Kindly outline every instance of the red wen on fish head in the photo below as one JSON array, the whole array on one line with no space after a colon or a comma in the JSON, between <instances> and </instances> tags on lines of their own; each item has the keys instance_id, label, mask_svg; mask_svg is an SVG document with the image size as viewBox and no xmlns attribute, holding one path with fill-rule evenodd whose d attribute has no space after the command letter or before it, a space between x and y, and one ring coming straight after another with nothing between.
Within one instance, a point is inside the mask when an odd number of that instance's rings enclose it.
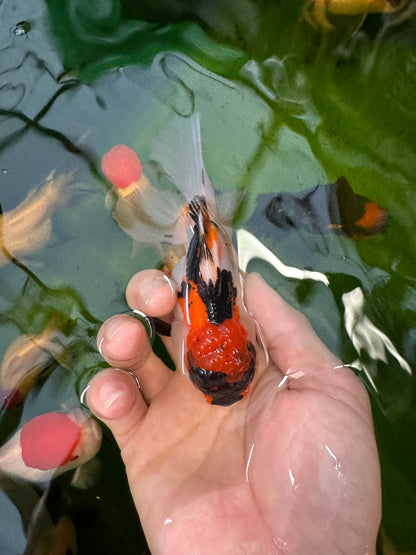
<instances>
[{"instance_id":1,"label":"red wen on fish head","mask_svg":"<svg viewBox=\"0 0 416 555\"><path fill-rule=\"evenodd\" d=\"M80 440L81 434L80 426L74 420L64 413L57 413L51 412L35 417L23 426L20 435L20 442L23 462L29 467L44 470L48 470L62 466L73 458L73 452Z\"/></svg>"},{"instance_id":2,"label":"red wen on fish head","mask_svg":"<svg viewBox=\"0 0 416 555\"><path fill-rule=\"evenodd\" d=\"M101 167L103 172L116 189L121 189L125 188L133 183L138 181L142 174L142 165L136 153L130 148L124 145L116 145L102 157Z\"/></svg>"}]
</instances>

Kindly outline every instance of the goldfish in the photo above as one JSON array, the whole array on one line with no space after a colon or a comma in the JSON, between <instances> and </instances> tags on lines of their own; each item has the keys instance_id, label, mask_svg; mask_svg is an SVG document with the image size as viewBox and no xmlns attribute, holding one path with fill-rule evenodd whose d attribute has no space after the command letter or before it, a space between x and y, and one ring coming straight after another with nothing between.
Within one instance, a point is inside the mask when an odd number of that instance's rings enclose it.
<instances>
[{"instance_id":1,"label":"goldfish","mask_svg":"<svg viewBox=\"0 0 416 555\"><path fill-rule=\"evenodd\" d=\"M370 198L355 193L345 177L340 177L333 183L312 187L294 194L286 192L261 194L257 197L255 211L246 224L248 228L253 230L259 235L267 233L281 239L287 233L302 230L315 234L324 235L333 233L351 238L355 241L362 240L374 235L385 233L388 228L388 214L382 206Z\"/></svg>"},{"instance_id":2,"label":"goldfish","mask_svg":"<svg viewBox=\"0 0 416 555\"><path fill-rule=\"evenodd\" d=\"M256 325L244 306L240 273L231 239L231 227L232 199L224 193L216 203L214 190L205 169L202 153L199 115L194 115L189 118L176 118L153 143L151 157L161 165L162 170L176 188L163 190L154 187L143 173L141 164L136 153L124 145L117 145L102 158L102 169L112 183L118 197L113 214L119 226L137 242L166 245L170 263L167 270L177 288L176 318L172 328L172 337L179 350L182 371L188 374L191 381L205 396L207 402L213 405L230 406L245 397L254 378L258 355Z\"/></svg>"},{"instance_id":3,"label":"goldfish","mask_svg":"<svg viewBox=\"0 0 416 555\"><path fill-rule=\"evenodd\" d=\"M11 210L0 214L0 267L8 263L12 256L16 258L39 251L49 242L52 231L51 215L55 208L64 204L67 198L67 192L65 188L67 178L62 175L56 177L50 175L40 190L31 190L26 197L18 206Z\"/></svg>"},{"instance_id":4,"label":"goldfish","mask_svg":"<svg viewBox=\"0 0 416 555\"><path fill-rule=\"evenodd\" d=\"M307 22L316 27L327 30L331 30L335 29L334 25L329 21L328 16L332 15L339 16L360 16L363 18L370 13L389 13L394 11L404 3L403 0L307 0L303 12L305 18Z\"/></svg>"},{"instance_id":5,"label":"goldfish","mask_svg":"<svg viewBox=\"0 0 416 555\"><path fill-rule=\"evenodd\" d=\"M91 416L86 416L81 409L76 409L71 412L50 412L34 417L23 425L0 449L0 473L20 479L32 482L45 482L55 476L81 465L93 458L101 447L102 432L98 423Z\"/></svg>"},{"instance_id":6,"label":"goldfish","mask_svg":"<svg viewBox=\"0 0 416 555\"><path fill-rule=\"evenodd\" d=\"M16 338L9 346L3 358L0 368L0 406L10 409L21 403L34 386L40 374L50 367L54 360L64 352L68 338L60 331L49 324L41 334L35 335L23 334Z\"/></svg>"}]
</instances>

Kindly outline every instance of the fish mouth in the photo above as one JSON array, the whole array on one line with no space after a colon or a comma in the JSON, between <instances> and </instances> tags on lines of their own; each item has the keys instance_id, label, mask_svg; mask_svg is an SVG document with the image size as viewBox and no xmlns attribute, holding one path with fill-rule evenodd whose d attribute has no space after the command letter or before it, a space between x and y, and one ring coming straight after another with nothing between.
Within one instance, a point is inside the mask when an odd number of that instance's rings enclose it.
<instances>
[{"instance_id":1,"label":"fish mouth","mask_svg":"<svg viewBox=\"0 0 416 555\"><path fill-rule=\"evenodd\" d=\"M248 350L251 355L251 360L248 368L243 373L239 373L234 376L231 374L219 371L208 370L200 367L193 363L193 356L189 351L187 355L188 361L189 375L192 382L206 397L208 402L213 405L224 406L230 406L243 398L247 392L250 385L254 377L255 371L256 353L254 345L248 341Z\"/></svg>"}]
</instances>

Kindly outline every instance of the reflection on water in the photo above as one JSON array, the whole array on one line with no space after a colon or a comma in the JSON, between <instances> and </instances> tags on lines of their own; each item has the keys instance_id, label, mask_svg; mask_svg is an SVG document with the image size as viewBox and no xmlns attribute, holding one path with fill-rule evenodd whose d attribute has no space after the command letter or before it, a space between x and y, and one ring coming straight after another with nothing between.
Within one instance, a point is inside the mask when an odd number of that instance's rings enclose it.
<instances>
[{"instance_id":1,"label":"reflection on water","mask_svg":"<svg viewBox=\"0 0 416 555\"><path fill-rule=\"evenodd\" d=\"M245 229L239 229L237 232L237 239L239 262L240 267L243 272L247 271L248 264L255 258L259 258L269 263L281 274L286 277L300 280L309 279L321 282L329 286L329 280L323 273L306 270L294 267L289 267L282 262L253 235Z\"/></svg>"},{"instance_id":2,"label":"reflection on water","mask_svg":"<svg viewBox=\"0 0 416 555\"><path fill-rule=\"evenodd\" d=\"M376 385L374 380L377 373L377 361L382 361L387 364L388 360L388 353L395 359L402 369L410 375L412 375L412 370L408 362L398 353L391 340L379 329L371 322L364 312L364 295L361 288L357 288L345 294L342 297L345 308L345 324L346 330L355 348L358 353L363 353L371 362L354 361L352 365L358 367L359 370L363 370L377 393L380 393ZM394 383L396 376L391 376L389 382Z\"/></svg>"},{"instance_id":3,"label":"reflection on water","mask_svg":"<svg viewBox=\"0 0 416 555\"><path fill-rule=\"evenodd\" d=\"M309 2L308 12L316 26L334 25L339 32L317 31L304 20L303 0L286 6L273 2L231 1L180 7L169 0L146 4L138 14L138 3L110 0L95 10L95 3L32 0L20 5L8 0L0 3L0 170L1 239L0 266L1 445L6 446L26 424L43 413L71 413L79 409L79 393L103 363L95 348L95 335L102 319L126 308L123 289L135 270L157 264L157 254L141 244L133 251L129 238L117 228L105 203L108 184L98 168L101 156L117 143L128 144L147 163L150 159L150 143L156 131L173 112L187 116L196 110L202 114L204 157L209 175L218 191L246 191L238 214L238 241L241 266L260 269L285 298L305 312L324 341L347 363L354 362L371 393L383 472L384 501L383 542L387 553L415 550L413 513L416 494L414 471L407 461L414 461L414 365L416 337L415 252L416 217L413 193L416 158L414 150L415 98L414 2L403 2L392 15L350 16L334 13L335 3ZM99 455L74 472L65 473L39 488L1 475L2 515L13 534L13 545L5 535L0 551L22 553L27 543L42 550L61 540L75 553L99 548L101 553L137 553L138 528L117 450L105 431ZM357 244L345 230L354 218L353 198L372 202L390 215L387 230L383 212L379 235L360 233L366 237ZM333 186L344 175L354 191L342 205L342 217L328 233L321 206L334 207ZM274 223L265 217L263 207L280 194L273 206ZM294 222L290 234L281 227L281 215L289 215ZM153 183L161 182L157 166L145 169ZM306 225L300 225L299 206L308 217ZM318 191L310 203L305 201L307 191ZM75 181L81 183L74 198L70 195ZM116 506L126 507L121 517L113 511ZM404 506L399 519L395 507Z\"/></svg>"}]
</instances>

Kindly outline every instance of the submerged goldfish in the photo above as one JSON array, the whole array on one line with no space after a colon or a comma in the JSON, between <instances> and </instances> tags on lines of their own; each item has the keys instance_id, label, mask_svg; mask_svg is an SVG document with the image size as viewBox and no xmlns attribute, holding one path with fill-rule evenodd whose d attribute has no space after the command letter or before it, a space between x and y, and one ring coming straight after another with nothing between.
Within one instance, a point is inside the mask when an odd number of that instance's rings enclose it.
<instances>
[{"instance_id":1,"label":"submerged goldfish","mask_svg":"<svg viewBox=\"0 0 416 555\"><path fill-rule=\"evenodd\" d=\"M76 409L69 413L50 412L35 417L23 425L21 429L16 432L9 441L0 448L0 475L4 474L32 482L44 482L59 474L77 467L93 458L101 447L102 432L98 423L91 416L86 416L82 410Z\"/></svg>"},{"instance_id":2,"label":"submerged goldfish","mask_svg":"<svg viewBox=\"0 0 416 555\"><path fill-rule=\"evenodd\" d=\"M17 257L39 251L49 242L52 231L51 215L55 208L65 203L68 195L65 186L68 179L61 175L56 177L50 176L43 187L38 191L33 190L29 192L26 198L15 208L0 215L0 267L8 263L11 256Z\"/></svg>"},{"instance_id":3,"label":"submerged goldfish","mask_svg":"<svg viewBox=\"0 0 416 555\"><path fill-rule=\"evenodd\" d=\"M335 29L333 23L329 21L328 17L335 16L361 16L362 20L367 14L374 13L388 13L392 12L400 7L404 4L404 0L307 0L303 9L303 14L307 22L313 26L327 30L331 30Z\"/></svg>"},{"instance_id":4,"label":"submerged goldfish","mask_svg":"<svg viewBox=\"0 0 416 555\"><path fill-rule=\"evenodd\" d=\"M177 187L177 191L162 191L152 186L144 175L137 155L127 147L118 145L103 157L102 169L115 187L118 197L114 212L115 221L136 241L143 243L162 243L169 246L167 255L176 262L171 274L178 291L177 319L172 328L172 335L180 349L183 372L188 372L191 380L211 404L225 406L235 403L246 395L255 374L256 360L256 325L243 305L240 274L230 236L229 226L220 223L214 192L204 166L201 147L199 116L175 120L154 143L152 158L158 161L171 182ZM230 215L230 199L223 194L219 203L223 213Z\"/></svg>"},{"instance_id":5,"label":"submerged goldfish","mask_svg":"<svg viewBox=\"0 0 416 555\"><path fill-rule=\"evenodd\" d=\"M4 356L0 366L0 408L13 408L24 400L27 395L35 385L39 375L49 368L64 352L67 340L64 334L50 323L42 333L38 335L23 334L18 337L11 343Z\"/></svg>"},{"instance_id":6,"label":"submerged goldfish","mask_svg":"<svg viewBox=\"0 0 416 555\"><path fill-rule=\"evenodd\" d=\"M246 224L247 228L253 230L256 235L271 235L278 239L282 238L285 234L302 230L315 234L324 235L333 233L345 236L357 241L386 232L389 224L389 218L385 209L370 198L355 193L345 177L340 177L333 183L312 187L296 193L281 192L277 194L273 193L258 194L255 211L252 216Z\"/></svg>"}]
</instances>

